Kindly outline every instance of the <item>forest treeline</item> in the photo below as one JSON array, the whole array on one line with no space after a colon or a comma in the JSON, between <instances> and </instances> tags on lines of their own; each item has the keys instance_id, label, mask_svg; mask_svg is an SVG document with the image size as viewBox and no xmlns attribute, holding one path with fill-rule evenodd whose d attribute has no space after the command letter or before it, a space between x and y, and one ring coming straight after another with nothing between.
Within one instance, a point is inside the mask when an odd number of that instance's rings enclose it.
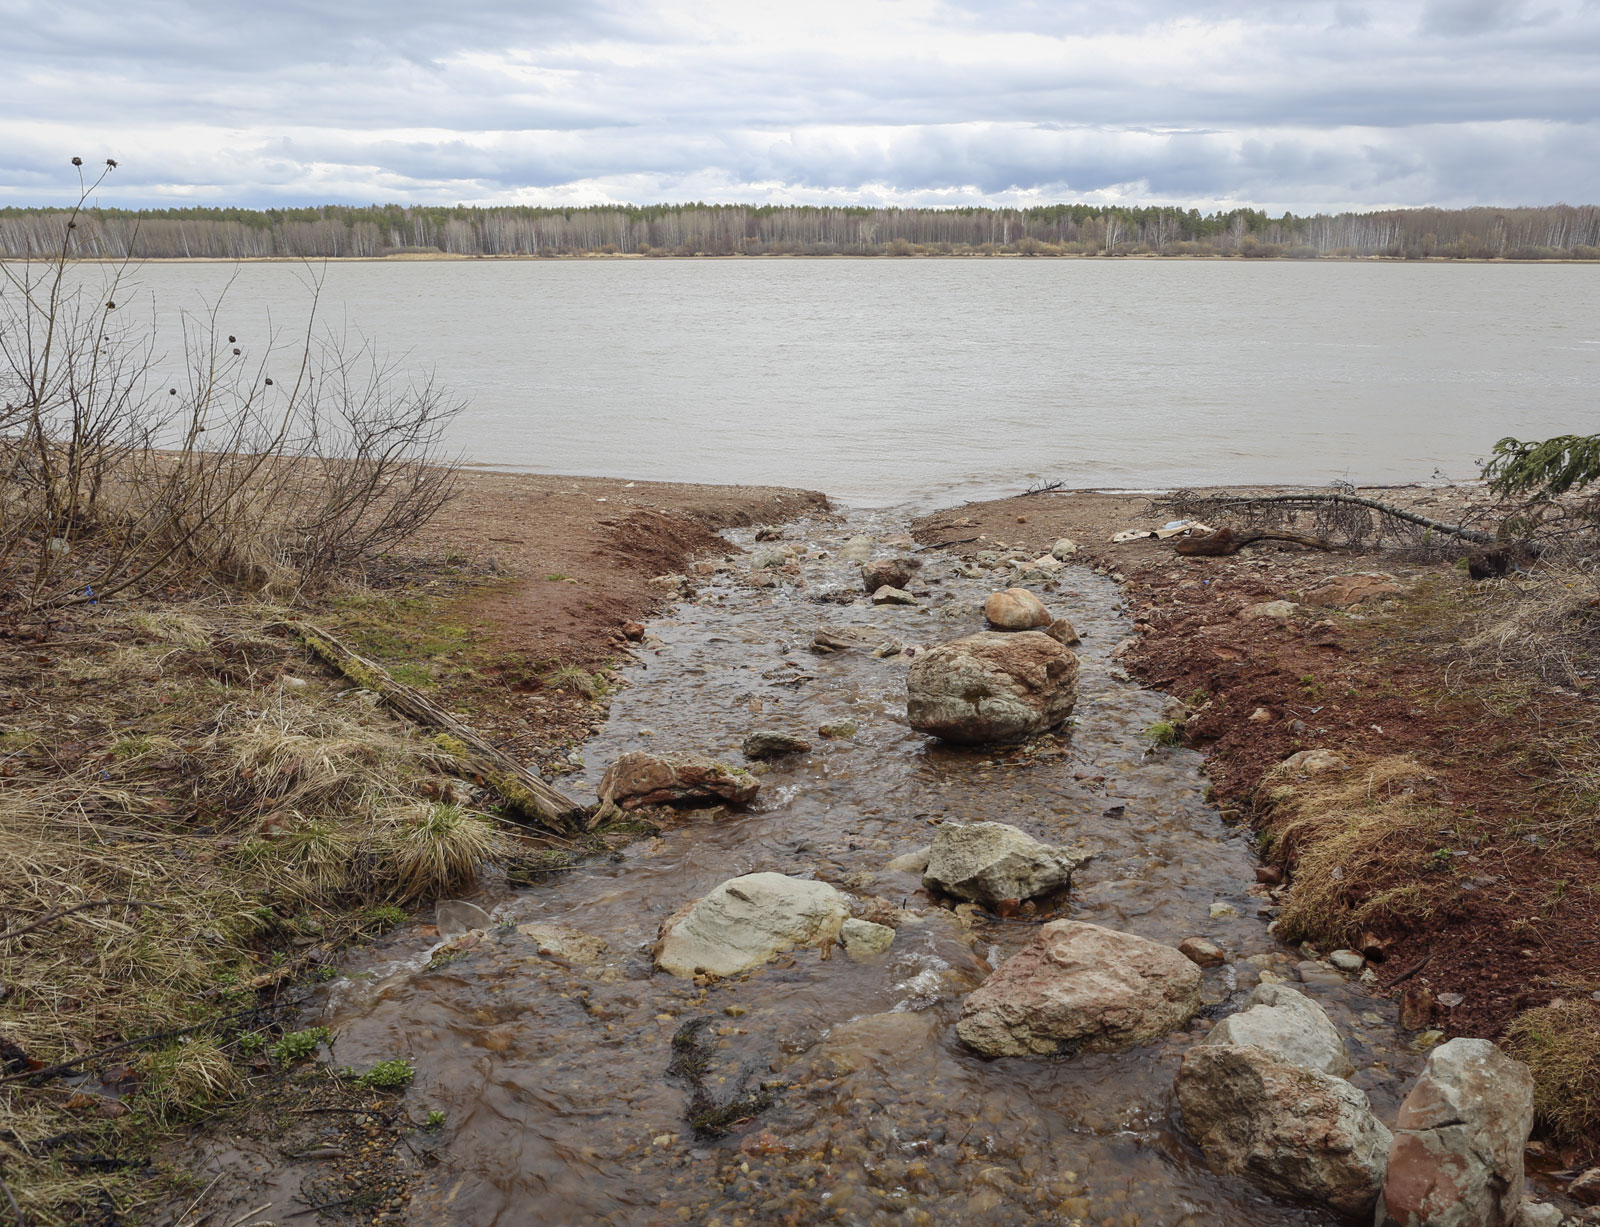
<instances>
[{"instance_id":1,"label":"forest treeline","mask_svg":"<svg viewBox=\"0 0 1600 1227\"><path fill-rule=\"evenodd\" d=\"M488 256L644 255L649 256L806 255L1191 255L1305 259L1322 257L1600 259L1600 206L1439 209L1430 208L1276 218L1249 208L1211 213L1160 207L1118 209L1068 204L1023 209L947 208L943 209L682 204L583 208L383 206L250 210L236 208L88 209L78 214L71 248L79 257L336 258L422 253ZM0 258L47 257L60 251L69 210L0 208Z\"/></svg>"}]
</instances>

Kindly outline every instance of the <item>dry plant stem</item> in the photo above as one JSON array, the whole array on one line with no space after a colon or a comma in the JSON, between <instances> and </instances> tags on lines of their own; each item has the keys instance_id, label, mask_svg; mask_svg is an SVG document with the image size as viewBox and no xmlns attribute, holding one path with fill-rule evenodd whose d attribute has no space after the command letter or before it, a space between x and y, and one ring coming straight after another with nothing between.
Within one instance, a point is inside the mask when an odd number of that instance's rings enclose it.
<instances>
[{"instance_id":1,"label":"dry plant stem","mask_svg":"<svg viewBox=\"0 0 1600 1227\"><path fill-rule=\"evenodd\" d=\"M10 1189L3 1180L0 1180L0 1190L4 1195L14 1217L19 1227L27 1227L29 1220L16 1200Z\"/></svg>"},{"instance_id":2,"label":"dry plant stem","mask_svg":"<svg viewBox=\"0 0 1600 1227\"><path fill-rule=\"evenodd\" d=\"M131 900L96 900L80 903L47 915L21 927L0 934L0 942L21 936L78 912L94 908L111 906L142 907L159 907L163 905L145 901Z\"/></svg>"},{"instance_id":3,"label":"dry plant stem","mask_svg":"<svg viewBox=\"0 0 1600 1227\"><path fill-rule=\"evenodd\" d=\"M405 716L439 732L436 742L445 752L461 760L475 774L480 775L511 808L543 826L565 834L578 829L587 808L538 777L411 687L397 681L382 667L350 649L329 632L310 623L277 623L271 628L295 635L322 659L357 684L376 693Z\"/></svg>"}]
</instances>

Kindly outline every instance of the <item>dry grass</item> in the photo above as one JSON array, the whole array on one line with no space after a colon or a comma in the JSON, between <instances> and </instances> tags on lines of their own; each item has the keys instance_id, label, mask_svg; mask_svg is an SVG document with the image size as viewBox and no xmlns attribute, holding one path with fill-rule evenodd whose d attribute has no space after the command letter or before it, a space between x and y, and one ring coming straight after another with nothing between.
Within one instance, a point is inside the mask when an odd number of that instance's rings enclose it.
<instances>
[{"instance_id":1,"label":"dry grass","mask_svg":"<svg viewBox=\"0 0 1600 1227\"><path fill-rule=\"evenodd\" d=\"M1470 840L1461 813L1450 811L1435 801L1430 774L1411 757L1395 756L1352 765L1350 770L1292 780L1279 771L1264 778L1262 797L1269 809L1262 836L1273 858L1294 864L1293 886L1280 917L1287 938L1340 946L1358 940L1363 930L1416 925L1439 913L1458 892L1454 853Z\"/></svg>"},{"instance_id":2,"label":"dry grass","mask_svg":"<svg viewBox=\"0 0 1600 1227\"><path fill-rule=\"evenodd\" d=\"M1528 1063L1535 1078L1535 1110L1541 1122L1557 1140L1593 1147L1600 1132L1600 1003L1578 999L1565 999L1524 1012L1510 1026L1505 1043L1509 1051Z\"/></svg>"},{"instance_id":3,"label":"dry grass","mask_svg":"<svg viewBox=\"0 0 1600 1227\"><path fill-rule=\"evenodd\" d=\"M264 1019L228 1017L258 1004L255 992L236 987L259 981L312 939L330 949L370 925L370 908L456 891L507 850L509 840L487 815L436 798L466 794L435 747L340 681L324 678L296 645L266 638L240 607L195 607L127 614L108 611L82 630L80 648L0 648L0 689L28 700L0 724L0 933L56 917L0 944L0 1076L97 1052L122 1041L196 1027L189 1035L141 1042L87 1068L124 1068L127 1113L114 1118L71 1102L59 1082L0 1084L0 1174L34 1224L70 1223L104 1193L122 1199L138 1173L74 1167L62 1154L148 1154L152 1137L223 1105L247 1083L235 1039ZM57 917L82 902L97 906Z\"/></svg>"},{"instance_id":4,"label":"dry grass","mask_svg":"<svg viewBox=\"0 0 1600 1227\"><path fill-rule=\"evenodd\" d=\"M1600 573L1592 562L1569 559L1543 565L1533 574L1493 587L1490 607L1462 647L1469 660L1502 671L1512 671L1537 677L1543 682L1588 689L1600 671Z\"/></svg>"}]
</instances>

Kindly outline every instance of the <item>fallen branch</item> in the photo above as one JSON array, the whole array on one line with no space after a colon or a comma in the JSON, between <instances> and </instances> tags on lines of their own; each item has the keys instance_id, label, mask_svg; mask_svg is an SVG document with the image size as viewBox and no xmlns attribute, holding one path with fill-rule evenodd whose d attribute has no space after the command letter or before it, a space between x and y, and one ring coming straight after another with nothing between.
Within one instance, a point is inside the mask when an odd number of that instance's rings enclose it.
<instances>
[{"instance_id":1,"label":"fallen branch","mask_svg":"<svg viewBox=\"0 0 1600 1227\"><path fill-rule=\"evenodd\" d=\"M1233 499L1222 496L1197 501L1207 507L1221 510L1268 504L1287 504L1305 507L1336 505L1359 506L1399 520L1477 544L1494 545L1499 541L1495 536L1463 526L1443 523L1386 503L1356 495L1333 492L1272 495Z\"/></svg>"},{"instance_id":2,"label":"fallen branch","mask_svg":"<svg viewBox=\"0 0 1600 1227\"><path fill-rule=\"evenodd\" d=\"M327 631L308 622L278 623L274 627L296 635L318 656L356 684L381 696L386 702L414 722L437 731L433 740L442 750L463 763L469 772L482 778L509 807L541 826L566 834L578 828L586 812L586 807L557 789L485 740L482 736L411 687L396 680L380 666L349 648Z\"/></svg>"},{"instance_id":3,"label":"fallen branch","mask_svg":"<svg viewBox=\"0 0 1600 1227\"><path fill-rule=\"evenodd\" d=\"M1325 539L1275 530L1252 530L1237 532L1225 527L1206 535L1179 539L1175 544L1176 553L1187 556L1223 556L1235 554L1245 546L1264 540L1284 541L1327 552L1333 547Z\"/></svg>"}]
</instances>

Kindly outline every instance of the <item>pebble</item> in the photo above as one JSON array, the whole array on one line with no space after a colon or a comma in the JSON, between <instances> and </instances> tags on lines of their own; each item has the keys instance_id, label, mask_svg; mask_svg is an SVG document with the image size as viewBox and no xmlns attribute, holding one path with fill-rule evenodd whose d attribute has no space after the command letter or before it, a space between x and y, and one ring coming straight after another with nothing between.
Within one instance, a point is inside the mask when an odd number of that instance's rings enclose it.
<instances>
[{"instance_id":1,"label":"pebble","mask_svg":"<svg viewBox=\"0 0 1600 1227\"><path fill-rule=\"evenodd\" d=\"M1210 919L1230 919L1239 917L1239 911L1231 904L1224 902L1215 902L1210 905L1209 912Z\"/></svg>"}]
</instances>

